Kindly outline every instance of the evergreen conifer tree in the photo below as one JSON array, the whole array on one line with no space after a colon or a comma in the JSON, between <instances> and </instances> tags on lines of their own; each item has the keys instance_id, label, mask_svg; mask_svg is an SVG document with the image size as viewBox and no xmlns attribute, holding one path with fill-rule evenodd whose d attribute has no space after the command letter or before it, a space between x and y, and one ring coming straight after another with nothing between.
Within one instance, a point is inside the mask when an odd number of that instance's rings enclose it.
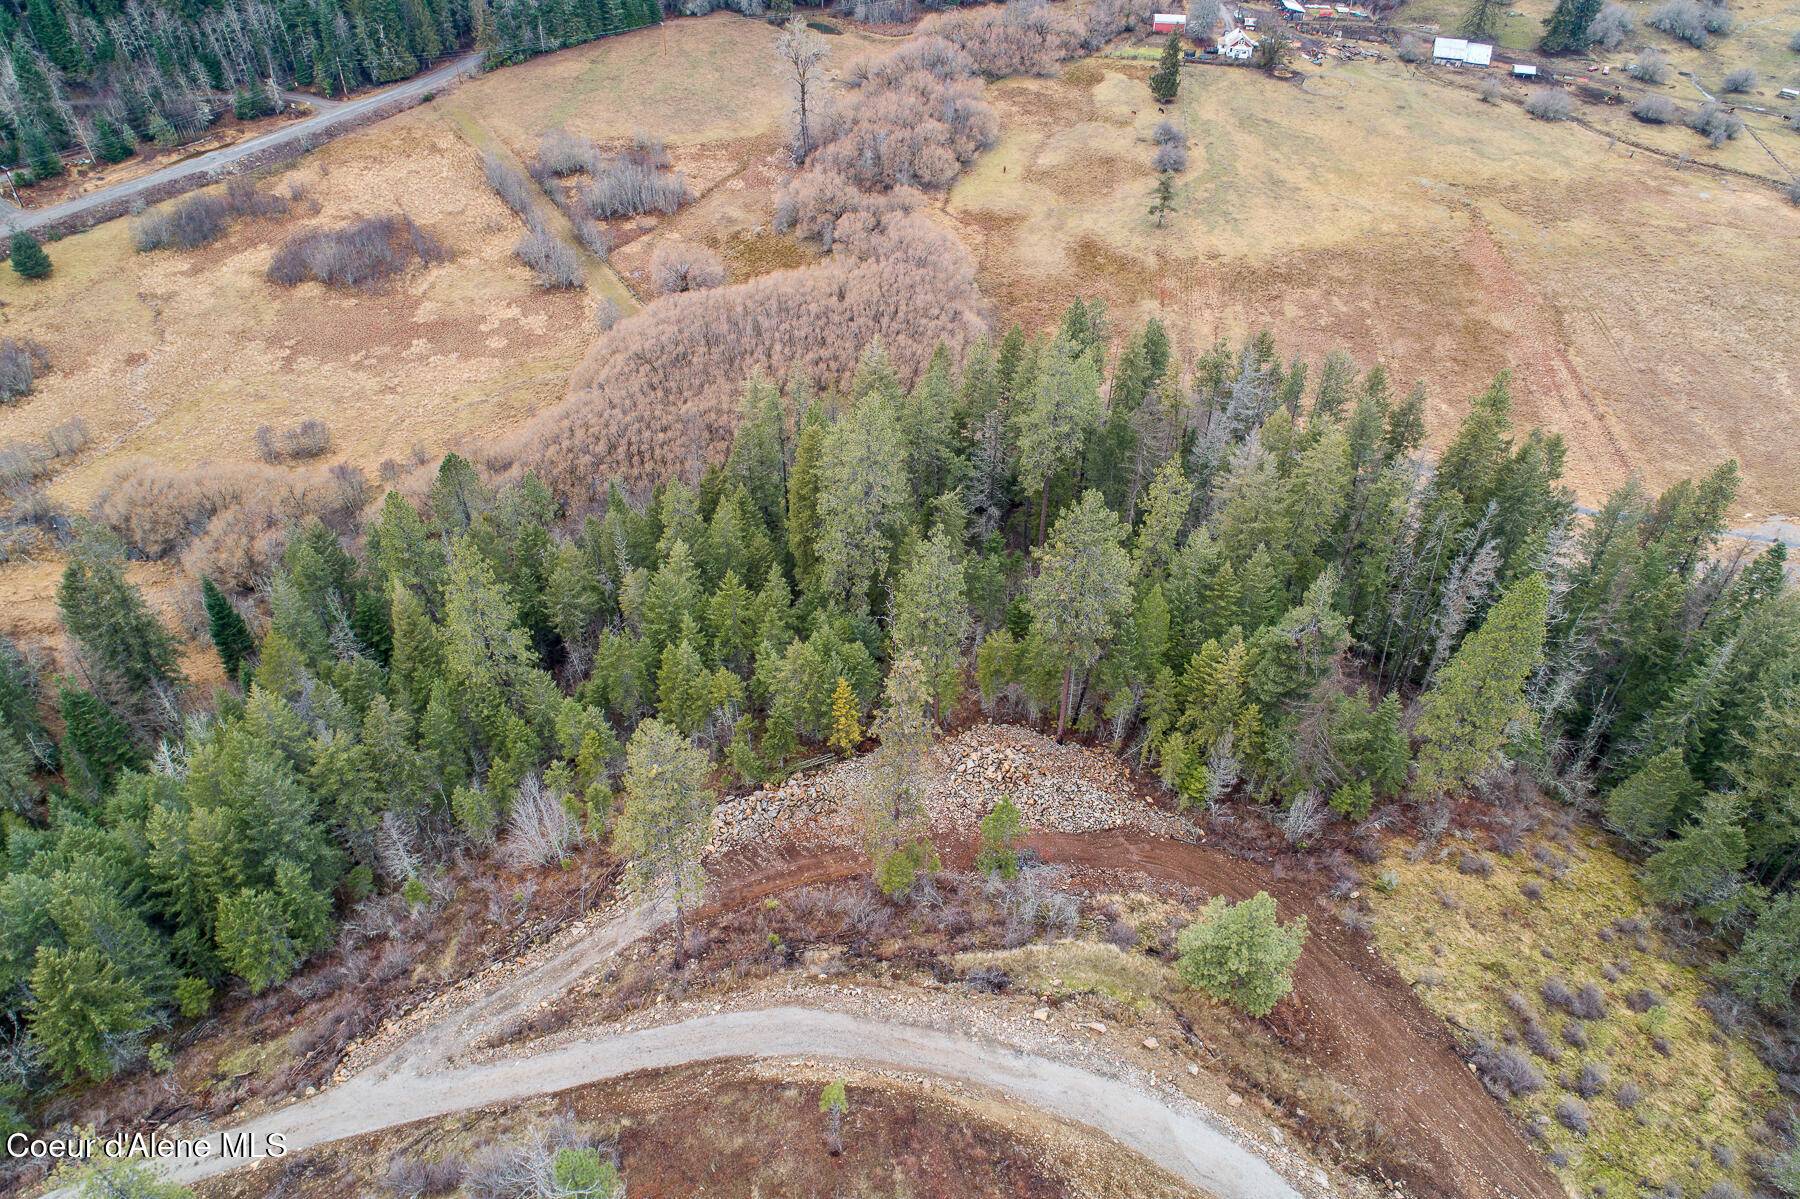
<instances>
[{"instance_id":1,"label":"evergreen conifer tree","mask_svg":"<svg viewBox=\"0 0 1800 1199\"><path fill-rule=\"evenodd\" d=\"M254 651L254 640L247 624L229 600L210 578L202 578L203 603L208 619L209 636L229 678L236 679L243 664Z\"/></svg>"},{"instance_id":2,"label":"evergreen conifer tree","mask_svg":"<svg viewBox=\"0 0 1800 1199\"><path fill-rule=\"evenodd\" d=\"M118 970L99 947L61 949L44 944L38 948L30 982L31 1001L26 1013L33 1040L41 1049L49 1066L66 1081L107 1078L115 1067L114 1044L145 1026L151 1005L140 989Z\"/></svg>"},{"instance_id":3,"label":"evergreen conifer tree","mask_svg":"<svg viewBox=\"0 0 1800 1199\"><path fill-rule=\"evenodd\" d=\"M1436 797L1472 783L1490 767L1506 739L1509 725L1524 714L1524 684L1542 659L1549 591L1542 575L1526 575L1506 591L1477 630L1468 637L1422 699L1415 733L1420 742L1414 786L1422 796Z\"/></svg>"},{"instance_id":4,"label":"evergreen conifer tree","mask_svg":"<svg viewBox=\"0 0 1800 1199\"><path fill-rule=\"evenodd\" d=\"M1150 76L1149 85L1152 96L1158 104L1168 104L1176 98L1180 84L1181 48L1179 34L1171 33L1164 45L1157 69Z\"/></svg>"},{"instance_id":5,"label":"evergreen conifer tree","mask_svg":"<svg viewBox=\"0 0 1800 1199\"><path fill-rule=\"evenodd\" d=\"M837 680L832 697L831 733L827 743L829 747L837 750L846 757L854 755L864 736L860 721L860 705L848 681L840 676Z\"/></svg>"},{"instance_id":6,"label":"evergreen conifer tree","mask_svg":"<svg viewBox=\"0 0 1800 1199\"><path fill-rule=\"evenodd\" d=\"M36 237L24 230L13 232L10 242L10 261L13 269L22 278L28 280L39 280L52 274L53 266L49 257Z\"/></svg>"}]
</instances>

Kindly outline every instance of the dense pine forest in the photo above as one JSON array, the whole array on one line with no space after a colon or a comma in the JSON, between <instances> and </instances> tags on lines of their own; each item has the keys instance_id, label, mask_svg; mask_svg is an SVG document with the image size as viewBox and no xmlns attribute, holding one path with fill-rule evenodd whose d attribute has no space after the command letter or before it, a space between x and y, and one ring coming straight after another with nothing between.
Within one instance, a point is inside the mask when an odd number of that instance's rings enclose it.
<instances>
[{"instance_id":1,"label":"dense pine forest","mask_svg":"<svg viewBox=\"0 0 1800 1199\"><path fill-rule=\"evenodd\" d=\"M1755 553L1720 536L1737 482L1733 465L1654 497L1632 484L1584 517L1561 482L1560 440L1513 429L1506 378L1480 396L1435 461L1422 456L1424 398L1337 354L1317 366L1282 361L1267 336L1180 363L1155 322L1116 340L1099 305L1075 303L1052 335L977 342L958 362L941 350L909 386L875 345L841 395L795 379L748 384L729 457L703 474L573 512L530 472L496 481L452 454L416 500L391 490L363 526L295 528L267 587L240 597L196 578L229 684L208 696L184 679L175 640L125 578L122 545L105 526L82 529L58 593L75 660L54 679L13 646L0 653L0 770L6 878L0 884L0 1058L14 1122L35 1091L134 1067L173 1020L202 1016L228 992L272 987L332 939L339 915L377 891L417 895L452 862L554 863L583 841L603 841L687 891L714 787L754 785L829 747L852 753L870 728L893 817L872 826L879 883L898 896L936 859L907 810L908 760L892 752L978 709L1114 747L1194 808L1250 802L1300 847L1387 810L1442 822L1464 795L1517 804L1517 778L1592 811L1642 852L1651 893L1722 937L1721 985L1778 1014L1800 975L1800 613L1780 545Z\"/></svg>"},{"instance_id":2,"label":"dense pine forest","mask_svg":"<svg viewBox=\"0 0 1800 1199\"><path fill-rule=\"evenodd\" d=\"M272 88L315 89L328 97L408 78L438 58L475 44L487 52L489 65L497 66L661 20L659 0L125 0L7 0L0 4L0 36L7 49L0 75L0 160L22 164L39 178L60 173L57 152L78 149L110 162L126 157L135 141L171 146L198 133L230 108L242 116L264 115L276 108Z\"/></svg>"}]
</instances>

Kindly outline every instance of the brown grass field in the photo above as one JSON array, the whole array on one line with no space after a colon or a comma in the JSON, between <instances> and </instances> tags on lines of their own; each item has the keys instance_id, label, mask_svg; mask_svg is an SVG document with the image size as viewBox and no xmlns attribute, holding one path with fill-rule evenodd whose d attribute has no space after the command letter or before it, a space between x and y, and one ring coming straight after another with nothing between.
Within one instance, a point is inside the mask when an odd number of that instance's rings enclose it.
<instances>
[{"instance_id":1,"label":"brown grass field","mask_svg":"<svg viewBox=\"0 0 1800 1199\"><path fill-rule=\"evenodd\" d=\"M1467 398L1504 368L1514 372L1519 420L1563 432L1569 444L1568 475L1588 500L1637 473L1659 486L1737 456L1747 479L1739 517L1800 508L1800 444L1788 435L1799 409L1800 348L1790 325L1800 292L1800 215L1772 189L1616 146L1590 129L1532 121L1515 105L1484 105L1471 92L1418 78L1395 63L1330 64L1289 82L1241 69L1187 68L1175 109L1194 141L1191 168L1177 178L1178 212L1159 230L1148 212L1153 185L1149 133L1159 117L1137 64L1099 58L1071 65L1058 80L1008 80L989 89L1001 113L1004 140L953 189L943 215L978 253L983 287L1010 319L1049 322L1072 294L1100 295L1121 324L1160 314L1187 348L1269 327L1283 348L1316 359L1334 347L1386 365L1398 384L1427 383L1433 438L1447 435Z\"/></svg>"},{"instance_id":2,"label":"brown grass field","mask_svg":"<svg viewBox=\"0 0 1800 1199\"><path fill-rule=\"evenodd\" d=\"M570 372L594 339L591 309L603 295L631 311L656 237L691 236L719 248L736 279L804 261L810 253L768 231L774 191L782 176L783 92L774 84L773 26L723 13L600 41L480 77L418 108L328 144L259 184L278 192L298 183L322 210L237 223L223 239L197 251L132 252L128 221L116 221L49 245L56 274L36 285L0 271L0 335L34 338L48 348L54 368L23 403L0 410L0 443L33 442L72 416L86 420L94 442L46 485L51 496L79 513L119 470L144 459L182 467L255 460L255 429L317 417L333 431L331 458L370 468L498 434L563 396ZM663 139L700 198L671 219L615 223L617 272L591 259L588 291L544 292L511 254L521 226L482 181L478 152L491 148L526 159L541 132L558 124L614 145L641 130ZM293 231L403 210L453 249L452 263L408 274L375 293L274 285L263 276L276 247ZM10 599L0 630L36 641L53 628L54 563L0 568L0 592ZM879 41L868 34L829 37L834 68Z\"/></svg>"},{"instance_id":3,"label":"brown grass field","mask_svg":"<svg viewBox=\"0 0 1800 1199\"><path fill-rule=\"evenodd\" d=\"M1189 68L1177 108L1194 139L1193 166L1178 178L1180 211L1160 231L1149 217L1149 129L1159 117L1143 86L1144 64L1100 58L1071 65L1058 80L1016 79L991 86L1004 137L956 186L940 213L979 257L982 285L1002 318L1043 326L1077 293L1104 297L1120 325L1160 313L1186 350L1268 326L1285 349L1314 359L1339 346L1430 388L1433 435L1442 438L1468 397L1502 368L1515 371L1521 421L1560 430L1570 441L1569 475L1589 500L1637 470L1659 485L1737 455L1747 476L1739 523L1800 509L1794 421L1800 353L1790 327L1800 288L1800 218L1773 190L1617 145L1590 129L1530 121L1514 104L1484 105L1458 81L1389 64L1331 64L1290 83L1218 68ZM807 261L813 252L769 230L774 192L787 173L771 25L722 13L598 42L481 77L417 109L331 143L262 183L275 190L299 183L322 210L238 224L221 242L195 252L132 253L124 220L52 244L54 278L32 286L0 271L0 334L37 338L55 363L32 397L0 413L0 442L33 441L74 415L88 422L94 443L48 484L52 496L79 512L120 468L145 459L181 466L252 460L256 427L319 417L333 430L332 457L369 468L508 431L563 394L569 372L593 340L592 302L608 296L628 310L645 291L648 259L658 238L689 238L720 250L735 280ZM590 258L588 292L542 292L510 254L520 226L480 180L479 150L528 158L540 133L558 125L613 145L640 130L665 139L698 198L674 217L617 223L611 267ZM294 230L401 210L452 246L457 258L370 293L275 287L262 277L276 246ZM1615 110L1583 106L1589 120L1695 158L1770 173L1769 152L1746 136L1714 152L1687 129L1650 130ZM1784 50L1793 0L1755 0L1705 62L1753 44ZM0 627L35 638L52 623L32 580L53 568L0 570L11 603ZM894 40L853 30L829 39L831 69ZM1782 153L1800 140L1758 118L1764 143Z\"/></svg>"},{"instance_id":4,"label":"brown grass field","mask_svg":"<svg viewBox=\"0 0 1800 1199\"><path fill-rule=\"evenodd\" d=\"M253 430L316 416L332 427L335 456L366 466L509 428L544 403L560 397L569 371L592 340L591 301L609 293L630 307L630 297L597 262L588 294L542 292L510 254L520 226L481 181L477 151L497 146L523 159L533 151L538 134L558 124L615 144L640 129L662 138L702 199L667 223L680 234L714 241L745 274L787 264L799 248L764 245L785 103L773 78L773 28L723 13L598 42L481 77L420 108L335 141L263 182L274 191L298 182L323 208L319 214L240 222L223 240L201 250L133 254L125 220L52 244L56 275L38 286L0 277L0 333L34 337L49 349L55 368L28 400L0 415L0 440L33 439L72 415L83 416L96 444L52 485L52 494L72 505L83 505L120 465L141 457L179 465L254 459ZM456 251L451 264L407 276L377 294L333 291L316 284L280 289L262 277L274 249L292 230L399 210L407 213ZM649 220L614 232L637 239L618 253L628 278L648 256ZM840 60L862 50L867 39L853 35L828 39Z\"/></svg>"}]
</instances>

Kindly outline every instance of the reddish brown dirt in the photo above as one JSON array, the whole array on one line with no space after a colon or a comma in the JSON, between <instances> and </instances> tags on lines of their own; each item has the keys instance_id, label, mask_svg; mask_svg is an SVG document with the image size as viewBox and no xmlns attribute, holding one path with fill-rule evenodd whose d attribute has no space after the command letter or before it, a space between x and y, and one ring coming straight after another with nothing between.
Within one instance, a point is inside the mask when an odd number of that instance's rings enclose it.
<instances>
[{"instance_id":1,"label":"reddish brown dirt","mask_svg":"<svg viewBox=\"0 0 1800 1199\"><path fill-rule=\"evenodd\" d=\"M1277 899L1283 919L1306 915L1311 934L1296 971L1295 991L1265 1022L1295 1055L1352 1089L1414 1167L1402 1171L1415 1194L1470 1199L1565 1199L1565 1191L1460 1058L1445 1026L1422 1006L1402 979L1375 954L1367 937L1348 931L1322 901L1324 881L1289 858L1264 866L1210 848L1113 831L1088 834L1034 833L1027 842L1047 860L1081 874L1145 877L1154 882L1241 899L1266 890ZM734 855L716 871L722 888L695 917L696 924L803 886L859 877L867 871L867 860L838 851ZM941 847L946 864L965 868L975 854L973 843Z\"/></svg>"},{"instance_id":2,"label":"reddish brown dirt","mask_svg":"<svg viewBox=\"0 0 1800 1199\"><path fill-rule=\"evenodd\" d=\"M1131 873L1241 899L1265 890L1275 897L1284 920L1303 913L1312 931L1296 970L1294 994L1269 1018L1280 1034L1304 1054L1343 1079L1426 1168L1412 1181L1428 1194L1509 1199L1566 1199L1564 1190L1458 1056L1445 1027L1420 1004L1397 974L1377 957L1366 937L1348 931L1319 900L1316 879L1292 878L1200 846L1107 832L1091 834L1037 834L1028 842L1049 860L1065 866Z\"/></svg>"}]
</instances>

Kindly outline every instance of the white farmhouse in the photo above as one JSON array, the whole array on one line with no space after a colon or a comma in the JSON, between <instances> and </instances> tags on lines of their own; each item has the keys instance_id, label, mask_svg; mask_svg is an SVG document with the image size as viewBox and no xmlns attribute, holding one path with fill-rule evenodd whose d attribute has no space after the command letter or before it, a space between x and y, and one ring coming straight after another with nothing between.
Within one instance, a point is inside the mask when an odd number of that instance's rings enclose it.
<instances>
[{"instance_id":1,"label":"white farmhouse","mask_svg":"<svg viewBox=\"0 0 1800 1199\"><path fill-rule=\"evenodd\" d=\"M1238 61L1248 61L1253 55L1258 45L1257 41L1241 29L1233 29L1218 40L1218 51L1222 57Z\"/></svg>"}]
</instances>

